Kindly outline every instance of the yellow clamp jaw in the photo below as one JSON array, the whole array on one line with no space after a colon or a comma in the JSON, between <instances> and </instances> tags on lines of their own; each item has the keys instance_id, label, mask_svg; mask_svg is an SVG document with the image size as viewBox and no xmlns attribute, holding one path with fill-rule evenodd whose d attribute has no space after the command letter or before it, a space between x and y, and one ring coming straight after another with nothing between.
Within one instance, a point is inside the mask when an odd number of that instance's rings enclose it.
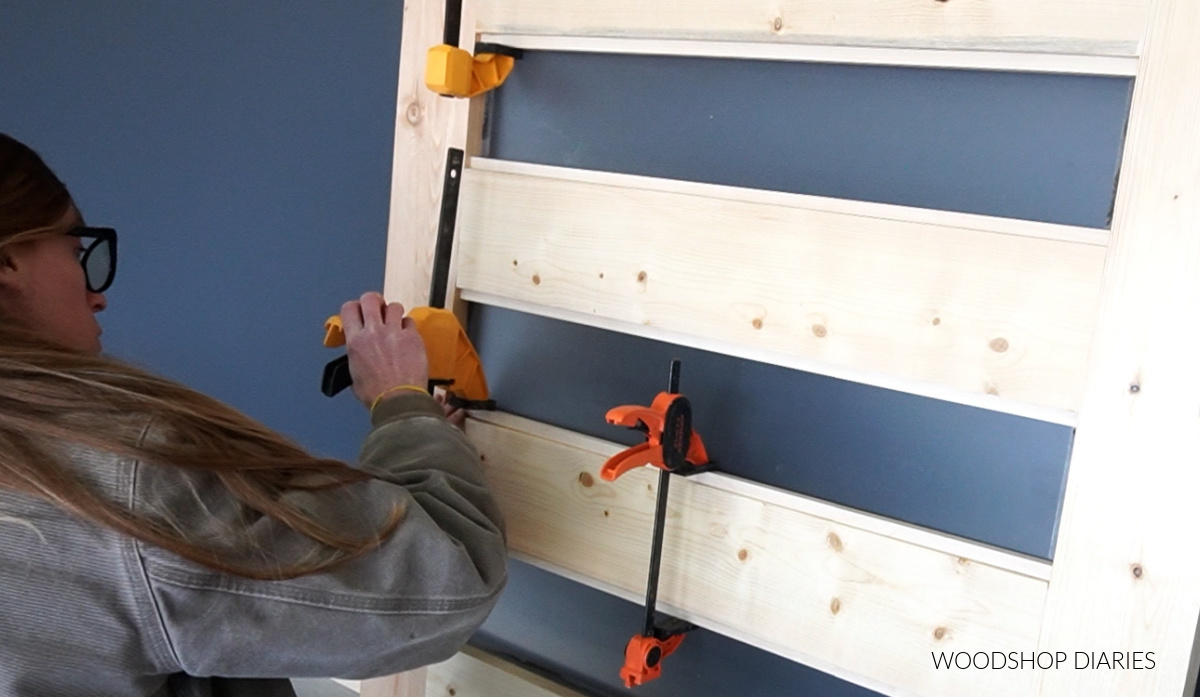
<instances>
[{"instance_id":1,"label":"yellow clamp jaw","mask_svg":"<svg viewBox=\"0 0 1200 697\"><path fill-rule=\"evenodd\" d=\"M429 364L429 373L432 383L446 385L446 391L452 404L459 404L472 408L495 408L489 393L481 363L475 348L453 312L444 309L431 307L417 307L408 313L424 343ZM325 323L324 346L332 348L345 345L345 336L340 316L333 315Z\"/></svg>"},{"instance_id":2,"label":"yellow clamp jaw","mask_svg":"<svg viewBox=\"0 0 1200 697\"><path fill-rule=\"evenodd\" d=\"M522 50L496 44L481 43L476 45L476 52L474 56L466 50L447 44L443 44L429 48L424 81L429 89L443 96L470 98L499 87L512 71L516 59L521 58Z\"/></svg>"}]
</instances>

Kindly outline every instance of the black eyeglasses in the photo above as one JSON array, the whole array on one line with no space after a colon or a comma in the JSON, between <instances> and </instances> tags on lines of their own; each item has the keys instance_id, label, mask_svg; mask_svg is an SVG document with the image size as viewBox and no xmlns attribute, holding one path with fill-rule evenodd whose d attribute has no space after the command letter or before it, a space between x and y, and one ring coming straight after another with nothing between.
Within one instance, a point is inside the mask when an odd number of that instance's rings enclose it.
<instances>
[{"instance_id":1,"label":"black eyeglasses","mask_svg":"<svg viewBox=\"0 0 1200 697\"><path fill-rule=\"evenodd\" d=\"M113 228L90 227L82 226L70 230L67 234L83 239L84 246L80 253L79 260L85 272L87 290L96 293L103 292L109 288L114 280L117 258L117 234Z\"/></svg>"}]
</instances>

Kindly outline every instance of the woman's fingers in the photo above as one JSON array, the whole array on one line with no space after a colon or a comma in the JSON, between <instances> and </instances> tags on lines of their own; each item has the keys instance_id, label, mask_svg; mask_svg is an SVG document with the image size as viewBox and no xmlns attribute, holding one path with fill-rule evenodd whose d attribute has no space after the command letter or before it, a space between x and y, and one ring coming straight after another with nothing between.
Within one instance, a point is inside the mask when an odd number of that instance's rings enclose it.
<instances>
[{"instance_id":1,"label":"woman's fingers","mask_svg":"<svg viewBox=\"0 0 1200 697\"><path fill-rule=\"evenodd\" d=\"M359 301L354 300L343 303L339 313L347 342L363 328L363 320Z\"/></svg>"},{"instance_id":2,"label":"woman's fingers","mask_svg":"<svg viewBox=\"0 0 1200 697\"><path fill-rule=\"evenodd\" d=\"M376 292L366 292L359 299L348 301L343 304L339 313L347 341L358 334L364 328L380 326L390 322L404 327L404 317L405 307L400 303L386 303L382 295Z\"/></svg>"},{"instance_id":3,"label":"woman's fingers","mask_svg":"<svg viewBox=\"0 0 1200 697\"><path fill-rule=\"evenodd\" d=\"M399 303L386 303L382 295L376 292L367 292L358 299L344 304L341 313L346 339L350 371L354 380L354 392L364 404L371 406L378 397L397 387L424 387L428 382L428 365L423 342L412 321L404 318L405 307Z\"/></svg>"},{"instance_id":4,"label":"woman's fingers","mask_svg":"<svg viewBox=\"0 0 1200 697\"><path fill-rule=\"evenodd\" d=\"M386 304L382 295L372 291L363 294L360 298L359 303L363 320L363 327L378 327L384 323L384 319L383 315Z\"/></svg>"}]
</instances>

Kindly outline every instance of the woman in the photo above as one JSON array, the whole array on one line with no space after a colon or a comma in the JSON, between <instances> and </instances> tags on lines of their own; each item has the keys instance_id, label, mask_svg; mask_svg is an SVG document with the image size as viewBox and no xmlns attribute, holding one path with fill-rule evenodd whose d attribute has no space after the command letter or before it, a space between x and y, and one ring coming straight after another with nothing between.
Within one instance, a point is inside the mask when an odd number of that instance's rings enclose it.
<instances>
[{"instance_id":1,"label":"woman","mask_svg":"<svg viewBox=\"0 0 1200 697\"><path fill-rule=\"evenodd\" d=\"M371 411L372 426L356 468L309 455L288 440L211 398L101 355L99 313L116 266L116 233L86 226L65 188L31 149L0 133L0 638L0 694L15 697L79 694L125 696L291 694L287 677L336 676L359 678L401 671L450 657L484 620L505 582L505 553L501 518L483 478L478 455L434 400L419 388L428 382L423 344L401 307L371 293L341 307L355 394Z\"/></svg>"}]
</instances>

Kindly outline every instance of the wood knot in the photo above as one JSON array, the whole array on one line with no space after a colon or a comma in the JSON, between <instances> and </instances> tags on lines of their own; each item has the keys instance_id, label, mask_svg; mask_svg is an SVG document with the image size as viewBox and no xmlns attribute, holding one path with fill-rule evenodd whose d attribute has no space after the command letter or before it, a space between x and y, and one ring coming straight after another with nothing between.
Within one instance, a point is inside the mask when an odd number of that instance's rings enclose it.
<instances>
[{"instance_id":1,"label":"wood knot","mask_svg":"<svg viewBox=\"0 0 1200 697\"><path fill-rule=\"evenodd\" d=\"M776 17L773 22L773 29L775 32L779 32L783 30L784 26L784 21L782 17Z\"/></svg>"},{"instance_id":2,"label":"wood knot","mask_svg":"<svg viewBox=\"0 0 1200 697\"><path fill-rule=\"evenodd\" d=\"M605 273L601 272L599 274L599 279L604 279L604 274Z\"/></svg>"},{"instance_id":3,"label":"wood knot","mask_svg":"<svg viewBox=\"0 0 1200 697\"><path fill-rule=\"evenodd\" d=\"M414 102L407 106L405 112L406 119L411 125L415 126L419 124L421 120L421 109L418 103Z\"/></svg>"},{"instance_id":4,"label":"wood knot","mask_svg":"<svg viewBox=\"0 0 1200 697\"><path fill-rule=\"evenodd\" d=\"M827 329L824 325L820 324L816 324L812 326L812 331L815 336L819 338L824 338L827 334Z\"/></svg>"},{"instance_id":5,"label":"wood knot","mask_svg":"<svg viewBox=\"0 0 1200 697\"><path fill-rule=\"evenodd\" d=\"M451 697L455 697L457 693L456 694L456 689L453 687L448 687L447 690L447 694Z\"/></svg>"},{"instance_id":6,"label":"wood knot","mask_svg":"<svg viewBox=\"0 0 1200 697\"><path fill-rule=\"evenodd\" d=\"M1140 384L1134 383L1129 386L1129 391L1131 394L1135 394L1139 393L1141 389Z\"/></svg>"},{"instance_id":7,"label":"wood knot","mask_svg":"<svg viewBox=\"0 0 1200 697\"><path fill-rule=\"evenodd\" d=\"M843 543L838 535L831 531L827 536L827 542L832 549L837 552L841 552L844 547Z\"/></svg>"},{"instance_id":8,"label":"wood knot","mask_svg":"<svg viewBox=\"0 0 1200 697\"><path fill-rule=\"evenodd\" d=\"M515 267L516 267L520 264L518 264L518 260L514 259L511 264Z\"/></svg>"},{"instance_id":9,"label":"wood knot","mask_svg":"<svg viewBox=\"0 0 1200 697\"><path fill-rule=\"evenodd\" d=\"M941 321L940 317L933 317L931 321L932 325L936 326L940 325Z\"/></svg>"},{"instance_id":10,"label":"wood knot","mask_svg":"<svg viewBox=\"0 0 1200 697\"><path fill-rule=\"evenodd\" d=\"M764 325L764 321L760 318L755 318L752 322L752 326L757 330L761 330Z\"/></svg>"},{"instance_id":11,"label":"wood knot","mask_svg":"<svg viewBox=\"0 0 1200 697\"><path fill-rule=\"evenodd\" d=\"M532 281L534 285L540 285L541 281L540 277L537 273L532 276Z\"/></svg>"},{"instance_id":12,"label":"wood knot","mask_svg":"<svg viewBox=\"0 0 1200 697\"><path fill-rule=\"evenodd\" d=\"M837 615L840 611L841 607L841 603L839 598L835 597L831 600L830 606L831 614Z\"/></svg>"},{"instance_id":13,"label":"wood knot","mask_svg":"<svg viewBox=\"0 0 1200 697\"><path fill-rule=\"evenodd\" d=\"M644 271L639 271L637 278L638 283L645 283L648 277L647 273Z\"/></svg>"},{"instance_id":14,"label":"wood knot","mask_svg":"<svg viewBox=\"0 0 1200 697\"><path fill-rule=\"evenodd\" d=\"M606 510L603 511L603 516L606 517L610 517L610 511L606 509Z\"/></svg>"},{"instance_id":15,"label":"wood knot","mask_svg":"<svg viewBox=\"0 0 1200 697\"><path fill-rule=\"evenodd\" d=\"M1141 564L1136 563L1131 565L1130 569L1132 574L1135 579L1141 579L1144 573L1143 568Z\"/></svg>"},{"instance_id":16,"label":"wood knot","mask_svg":"<svg viewBox=\"0 0 1200 697\"><path fill-rule=\"evenodd\" d=\"M937 627L933 633L935 640L941 641L947 636L948 630L946 627Z\"/></svg>"},{"instance_id":17,"label":"wood knot","mask_svg":"<svg viewBox=\"0 0 1200 697\"><path fill-rule=\"evenodd\" d=\"M1009 349L1009 342L1004 338L1000 337L992 340L989 344L989 346L994 352L1003 353Z\"/></svg>"},{"instance_id":18,"label":"wood knot","mask_svg":"<svg viewBox=\"0 0 1200 697\"><path fill-rule=\"evenodd\" d=\"M737 558L741 561L745 561L748 559L749 553L745 548L739 550L737 554Z\"/></svg>"},{"instance_id":19,"label":"wood knot","mask_svg":"<svg viewBox=\"0 0 1200 697\"><path fill-rule=\"evenodd\" d=\"M988 383L985 388L985 392L990 395L996 396L1000 395L998 389L995 385Z\"/></svg>"},{"instance_id":20,"label":"wood knot","mask_svg":"<svg viewBox=\"0 0 1200 697\"><path fill-rule=\"evenodd\" d=\"M587 472L583 472L579 474L578 480L581 485L586 488L594 486L594 480L591 474Z\"/></svg>"},{"instance_id":21,"label":"wood knot","mask_svg":"<svg viewBox=\"0 0 1200 697\"><path fill-rule=\"evenodd\" d=\"M963 567L968 566L972 563L970 560L964 557L958 557L956 561L958 565Z\"/></svg>"}]
</instances>

